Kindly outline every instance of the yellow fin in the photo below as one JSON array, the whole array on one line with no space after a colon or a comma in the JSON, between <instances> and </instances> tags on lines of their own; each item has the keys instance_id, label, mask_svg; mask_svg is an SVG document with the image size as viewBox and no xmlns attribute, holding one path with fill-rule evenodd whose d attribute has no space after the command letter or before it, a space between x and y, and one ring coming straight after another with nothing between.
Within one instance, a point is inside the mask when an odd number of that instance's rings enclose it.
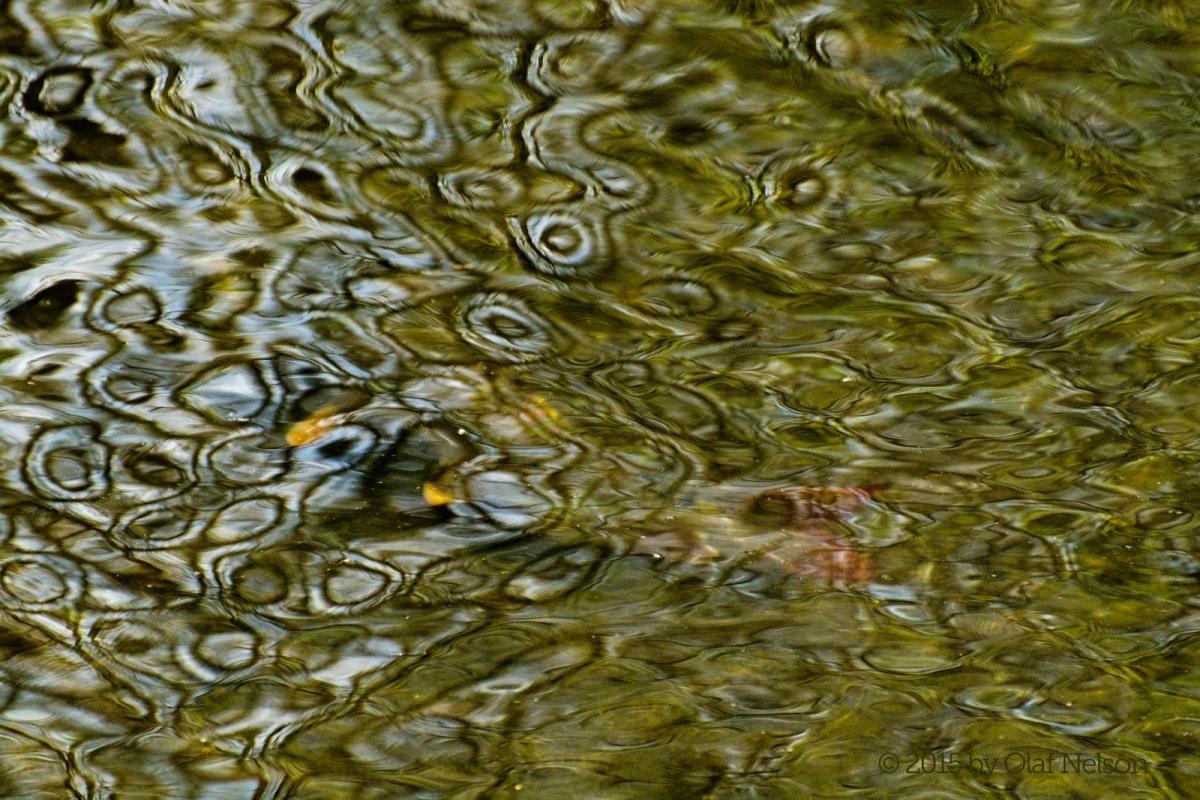
<instances>
[{"instance_id":1,"label":"yellow fin","mask_svg":"<svg viewBox=\"0 0 1200 800\"><path fill-rule=\"evenodd\" d=\"M339 414L341 406L334 404L323 407L314 412L308 417L294 424L289 430L286 436L286 441L288 445L295 447L311 444L323 438L340 423Z\"/></svg>"},{"instance_id":2,"label":"yellow fin","mask_svg":"<svg viewBox=\"0 0 1200 800\"><path fill-rule=\"evenodd\" d=\"M422 494L425 501L432 506L436 506L447 505L456 499L433 483L425 483L422 488Z\"/></svg>"}]
</instances>

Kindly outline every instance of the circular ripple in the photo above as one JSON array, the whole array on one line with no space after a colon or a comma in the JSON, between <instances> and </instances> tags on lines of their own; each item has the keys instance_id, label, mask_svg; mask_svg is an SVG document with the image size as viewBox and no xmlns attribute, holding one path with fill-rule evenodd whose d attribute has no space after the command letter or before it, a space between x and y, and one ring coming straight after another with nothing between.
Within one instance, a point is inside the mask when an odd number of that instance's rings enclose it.
<instances>
[{"instance_id":1,"label":"circular ripple","mask_svg":"<svg viewBox=\"0 0 1200 800\"><path fill-rule=\"evenodd\" d=\"M0 604L13 610L36 611L46 610L67 606L79 599L83 590L83 579L78 567L74 562L61 557L37 554L28 554L0 561Z\"/></svg>"},{"instance_id":2,"label":"circular ripple","mask_svg":"<svg viewBox=\"0 0 1200 800\"><path fill-rule=\"evenodd\" d=\"M179 659L189 665L203 665L210 671L227 672L252 666L257 659L257 655L262 646L259 636L254 631L233 628L203 633L187 657Z\"/></svg>"},{"instance_id":3,"label":"circular ripple","mask_svg":"<svg viewBox=\"0 0 1200 800\"><path fill-rule=\"evenodd\" d=\"M558 34L550 36L536 46L531 57L528 78L530 84L545 95L565 95L585 90L594 84L603 82L607 74L605 67L618 57L624 48L622 36L592 32Z\"/></svg>"},{"instance_id":4,"label":"circular ripple","mask_svg":"<svg viewBox=\"0 0 1200 800\"><path fill-rule=\"evenodd\" d=\"M492 293L473 297L464 307L459 328L460 334L464 340L493 359L510 363L534 360L553 351L556 345L554 331L549 322L535 312L521 299L510 294Z\"/></svg>"},{"instance_id":5,"label":"circular ripple","mask_svg":"<svg viewBox=\"0 0 1200 800\"><path fill-rule=\"evenodd\" d=\"M348 614L360 612L383 602L396 593L402 586L403 576L400 571L381 562L352 553L327 565L319 583L314 582L310 587L310 607L314 612L324 614Z\"/></svg>"},{"instance_id":6,"label":"circular ripple","mask_svg":"<svg viewBox=\"0 0 1200 800\"><path fill-rule=\"evenodd\" d=\"M78 424L41 430L33 439L23 465L24 477L40 496L54 500L92 500L101 497L109 490L110 482L108 477L110 448L98 440L98 429L90 424Z\"/></svg>"},{"instance_id":7,"label":"circular ripple","mask_svg":"<svg viewBox=\"0 0 1200 800\"><path fill-rule=\"evenodd\" d=\"M535 270L545 274L561 277L573 276L589 268L601 265L607 260L609 249L607 235L602 225L593 220L583 219L566 212L556 211L531 215L520 222L513 220L510 224L517 246Z\"/></svg>"},{"instance_id":8,"label":"circular ripple","mask_svg":"<svg viewBox=\"0 0 1200 800\"><path fill-rule=\"evenodd\" d=\"M139 439L127 442L114 442L118 453L112 464L111 480L118 493L134 496L140 501L162 500L180 493L195 485L194 463L194 442L187 440L175 440L163 439L149 442Z\"/></svg>"},{"instance_id":9,"label":"circular ripple","mask_svg":"<svg viewBox=\"0 0 1200 800\"><path fill-rule=\"evenodd\" d=\"M637 397L650 396L667 384L656 373L655 369L651 364L637 361L622 361L605 365L593 371L591 379L601 387L606 393L619 398L630 396Z\"/></svg>"},{"instance_id":10,"label":"circular ripple","mask_svg":"<svg viewBox=\"0 0 1200 800\"><path fill-rule=\"evenodd\" d=\"M299 582L306 571L304 554L286 551L255 551L247 555L239 554L222 560L218 569L218 579L221 583L223 600L235 606L248 607L262 613L279 613L285 611L284 604L291 610L294 606L286 601L299 599Z\"/></svg>"},{"instance_id":11,"label":"circular ripple","mask_svg":"<svg viewBox=\"0 0 1200 800\"><path fill-rule=\"evenodd\" d=\"M155 504L132 509L119 517L110 533L111 539L131 551L148 551L172 549L193 539L198 527L192 521L192 511L166 504Z\"/></svg>"},{"instance_id":12,"label":"circular ripple","mask_svg":"<svg viewBox=\"0 0 1200 800\"><path fill-rule=\"evenodd\" d=\"M216 445L208 455L208 464L220 479L236 485L256 486L271 483L282 477L290 468L290 449L276 444L265 435L255 434L230 439Z\"/></svg>"},{"instance_id":13,"label":"circular ripple","mask_svg":"<svg viewBox=\"0 0 1200 800\"><path fill-rule=\"evenodd\" d=\"M196 195L205 196L217 190L231 188L235 179L247 171L236 156L212 143L185 142L178 145L172 160L175 166L175 174L184 188Z\"/></svg>"},{"instance_id":14,"label":"circular ripple","mask_svg":"<svg viewBox=\"0 0 1200 800\"><path fill-rule=\"evenodd\" d=\"M187 380L189 370L195 369L195 362L155 352L139 352L130 347L113 353L88 371L86 389L90 402L96 406L120 413L135 416L166 429L181 427L181 432L191 434L196 428L189 414L186 424L180 419L180 415L165 415L158 412L165 406L173 405L170 399L171 389Z\"/></svg>"},{"instance_id":15,"label":"circular ripple","mask_svg":"<svg viewBox=\"0 0 1200 800\"><path fill-rule=\"evenodd\" d=\"M106 322L118 327L129 327L157 322L162 315L162 301L149 289L139 289L113 295L106 300L97 301L102 308L101 314Z\"/></svg>"},{"instance_id":16,"label":"circular ripple","mask_svg":"<svg viewBox=\"0 0 1200 800\"><path fill-rule=\"evenodd\" d=\"M236 607L247 608L259 614L278 617L319 614L323 616L358 613L375 606L393 596L403 585L403 573L389 565L355 553L318 553L298 548L279 548L234 554L221 560L217 568L217 577L224 601Z\"/></svg>"},{"instance_id":17,"label":"circular ripple","mask_svg":"<svg viewBox=\"0 0 1200 800\"><path fill-rule=\"evenodd\" d=\"M350 196L337 170L322 163L291 160L280 163L268 171L264 178L265 182L278 196L292 207L314 215L340 220L348 220L358 212L350 201Z\"/></svg>"},{"instance_id":18,"label":"circular ripple","mask_svg":"<svg viewBox=\"0 0 1200 800\"><path fill-rule=\"evenodd\" d=\"M856 65L859 61L861 48L857 38L850 28L835 20L825 17L818 17L796 29L787 37L789 46L800 57L818 66L830 69L844 69Z\"/></svg>"},{"instance_id":19,"label":"circular ripple","mask_svg":"<svg viewBox=\"0 0 1200 800\"><path fill-rule=\"evenodd\" d=\"M794 155L773 159L764 168L761 179L764 195L775 205L789 211L810 215L817 213L840 198L842 187L841 177L830 164L828 158L808 155Z\"/></svg>"},{"instance_id":20,"label":"circular ripple","mask_svg":"<svg viewBox=\"0 0 1200 800\"><path fill-rule=\"evenodd\" d=\"M649 312L659 315L678 318L688 318L706 316L717 310L721 301L713 286L698 281L679 278L662 278L648 281L642 284L638 291L637 305Z\"/></svg>"},{"instance_id":21,"label":"circular ripple","mask_svg":"<svg viewBox=\"0 0 1200 800\"><path fill-rule=\"evenodd\" d=\"M213 519L205 531L206 538L214 544L223 545L262 537L278 528L285 515L285 508L283 502L277 498L266 496L260 496L238 501L224 507Z\"/></svg>"},{"instance_id":22,"label":"circular ripple","mask_svg":"<svg viewBox=\"0 0 1200 800\"><path fill-rule=\"evenodd\" d=\"M465 170L441 175L438 180L438 188L447 201L457 206L481 210L499 210L516 208L524 198L526 189L519 177L510 170Z\"/></svg>"}]
</instances>

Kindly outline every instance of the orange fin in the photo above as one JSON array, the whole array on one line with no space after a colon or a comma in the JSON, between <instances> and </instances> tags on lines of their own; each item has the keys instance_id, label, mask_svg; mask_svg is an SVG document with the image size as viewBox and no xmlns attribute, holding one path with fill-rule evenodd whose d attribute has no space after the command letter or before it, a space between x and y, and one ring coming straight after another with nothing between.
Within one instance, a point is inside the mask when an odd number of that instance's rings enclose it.
<instances>
[{"instance_id":1,"label":"orange fin","mask_svg":"<svg viewBox=\"0 0 1200 800\"><path fill-rule=\"evenodd\" d=\"M294 424L289 430L286 436L287 444L294 447L304 446L318 441L327 435L341 423L340 417L343 406L332 404L323 407L314 412L308 417Z\"/></svg>"}]
</instances>

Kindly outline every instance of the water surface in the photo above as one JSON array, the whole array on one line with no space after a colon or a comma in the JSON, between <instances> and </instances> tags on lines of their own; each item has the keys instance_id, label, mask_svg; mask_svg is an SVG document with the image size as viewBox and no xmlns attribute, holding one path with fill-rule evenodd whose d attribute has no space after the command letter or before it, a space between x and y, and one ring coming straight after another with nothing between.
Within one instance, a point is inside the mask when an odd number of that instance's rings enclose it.
<instances>
[{"instance_id":1,"label":"water surface","mask_svg":"<svg viewBox=\"0 0 1200 800\"><path fill-rule=\"evenodd\" d=\"M12 2L0 11L0 798L31 800L514 798L1185 798L1200 795L1197 408L1200 17L1188 2L655 0Z\"/></svg>"}]
</instances>

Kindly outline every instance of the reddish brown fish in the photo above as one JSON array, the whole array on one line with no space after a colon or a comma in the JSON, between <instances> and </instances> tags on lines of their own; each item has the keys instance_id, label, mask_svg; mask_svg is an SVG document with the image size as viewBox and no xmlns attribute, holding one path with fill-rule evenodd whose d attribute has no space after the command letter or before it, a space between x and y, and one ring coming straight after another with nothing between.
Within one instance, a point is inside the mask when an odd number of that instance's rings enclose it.
<instances>
[{"instance_id":1,"label":"reddish brown fish","mask_svg":"<svg viewBox=\"0 0 1200 800\"><path fill-rule=\"evenodd\" d=\"M765 561L776 564L792 574L806 577L814 581L842 586L869 582L873 577L872 564L867 554L856 550L852 544L832 532L825 522L813 521L807 524L790 529L792 535L763 556Z\"/></svg>"},{"instance_id":2,"label":"reddish brown fish","mask_svg":"<svg viewBox=\"0 0 1200 800\"><path fill-rule=\"evenodd\" d=\"M869 557L835 532L832 521L847 516L874 496L883 486L844 487L804 486L767 491L753 499L753 508L756 512L782 516L783 531L790 535L763 556L764 560L777 564L793 574L805 576L815 581L843 586L867 582L874 576Z\"/></svg>"},{"instance_id":3,"label":"reddish brown fish","mask_svg":"<svg viewBox=\"0 0 1200 800\"><path fill-rule=\"evenodd\" d=\"M846 516L860 507L887 485L880 484L857 487L804 486L770 490L757 495L753 501L754 511L783 515L795 522L811 519L828 519Z\"/></svg>"}]
</instances>

